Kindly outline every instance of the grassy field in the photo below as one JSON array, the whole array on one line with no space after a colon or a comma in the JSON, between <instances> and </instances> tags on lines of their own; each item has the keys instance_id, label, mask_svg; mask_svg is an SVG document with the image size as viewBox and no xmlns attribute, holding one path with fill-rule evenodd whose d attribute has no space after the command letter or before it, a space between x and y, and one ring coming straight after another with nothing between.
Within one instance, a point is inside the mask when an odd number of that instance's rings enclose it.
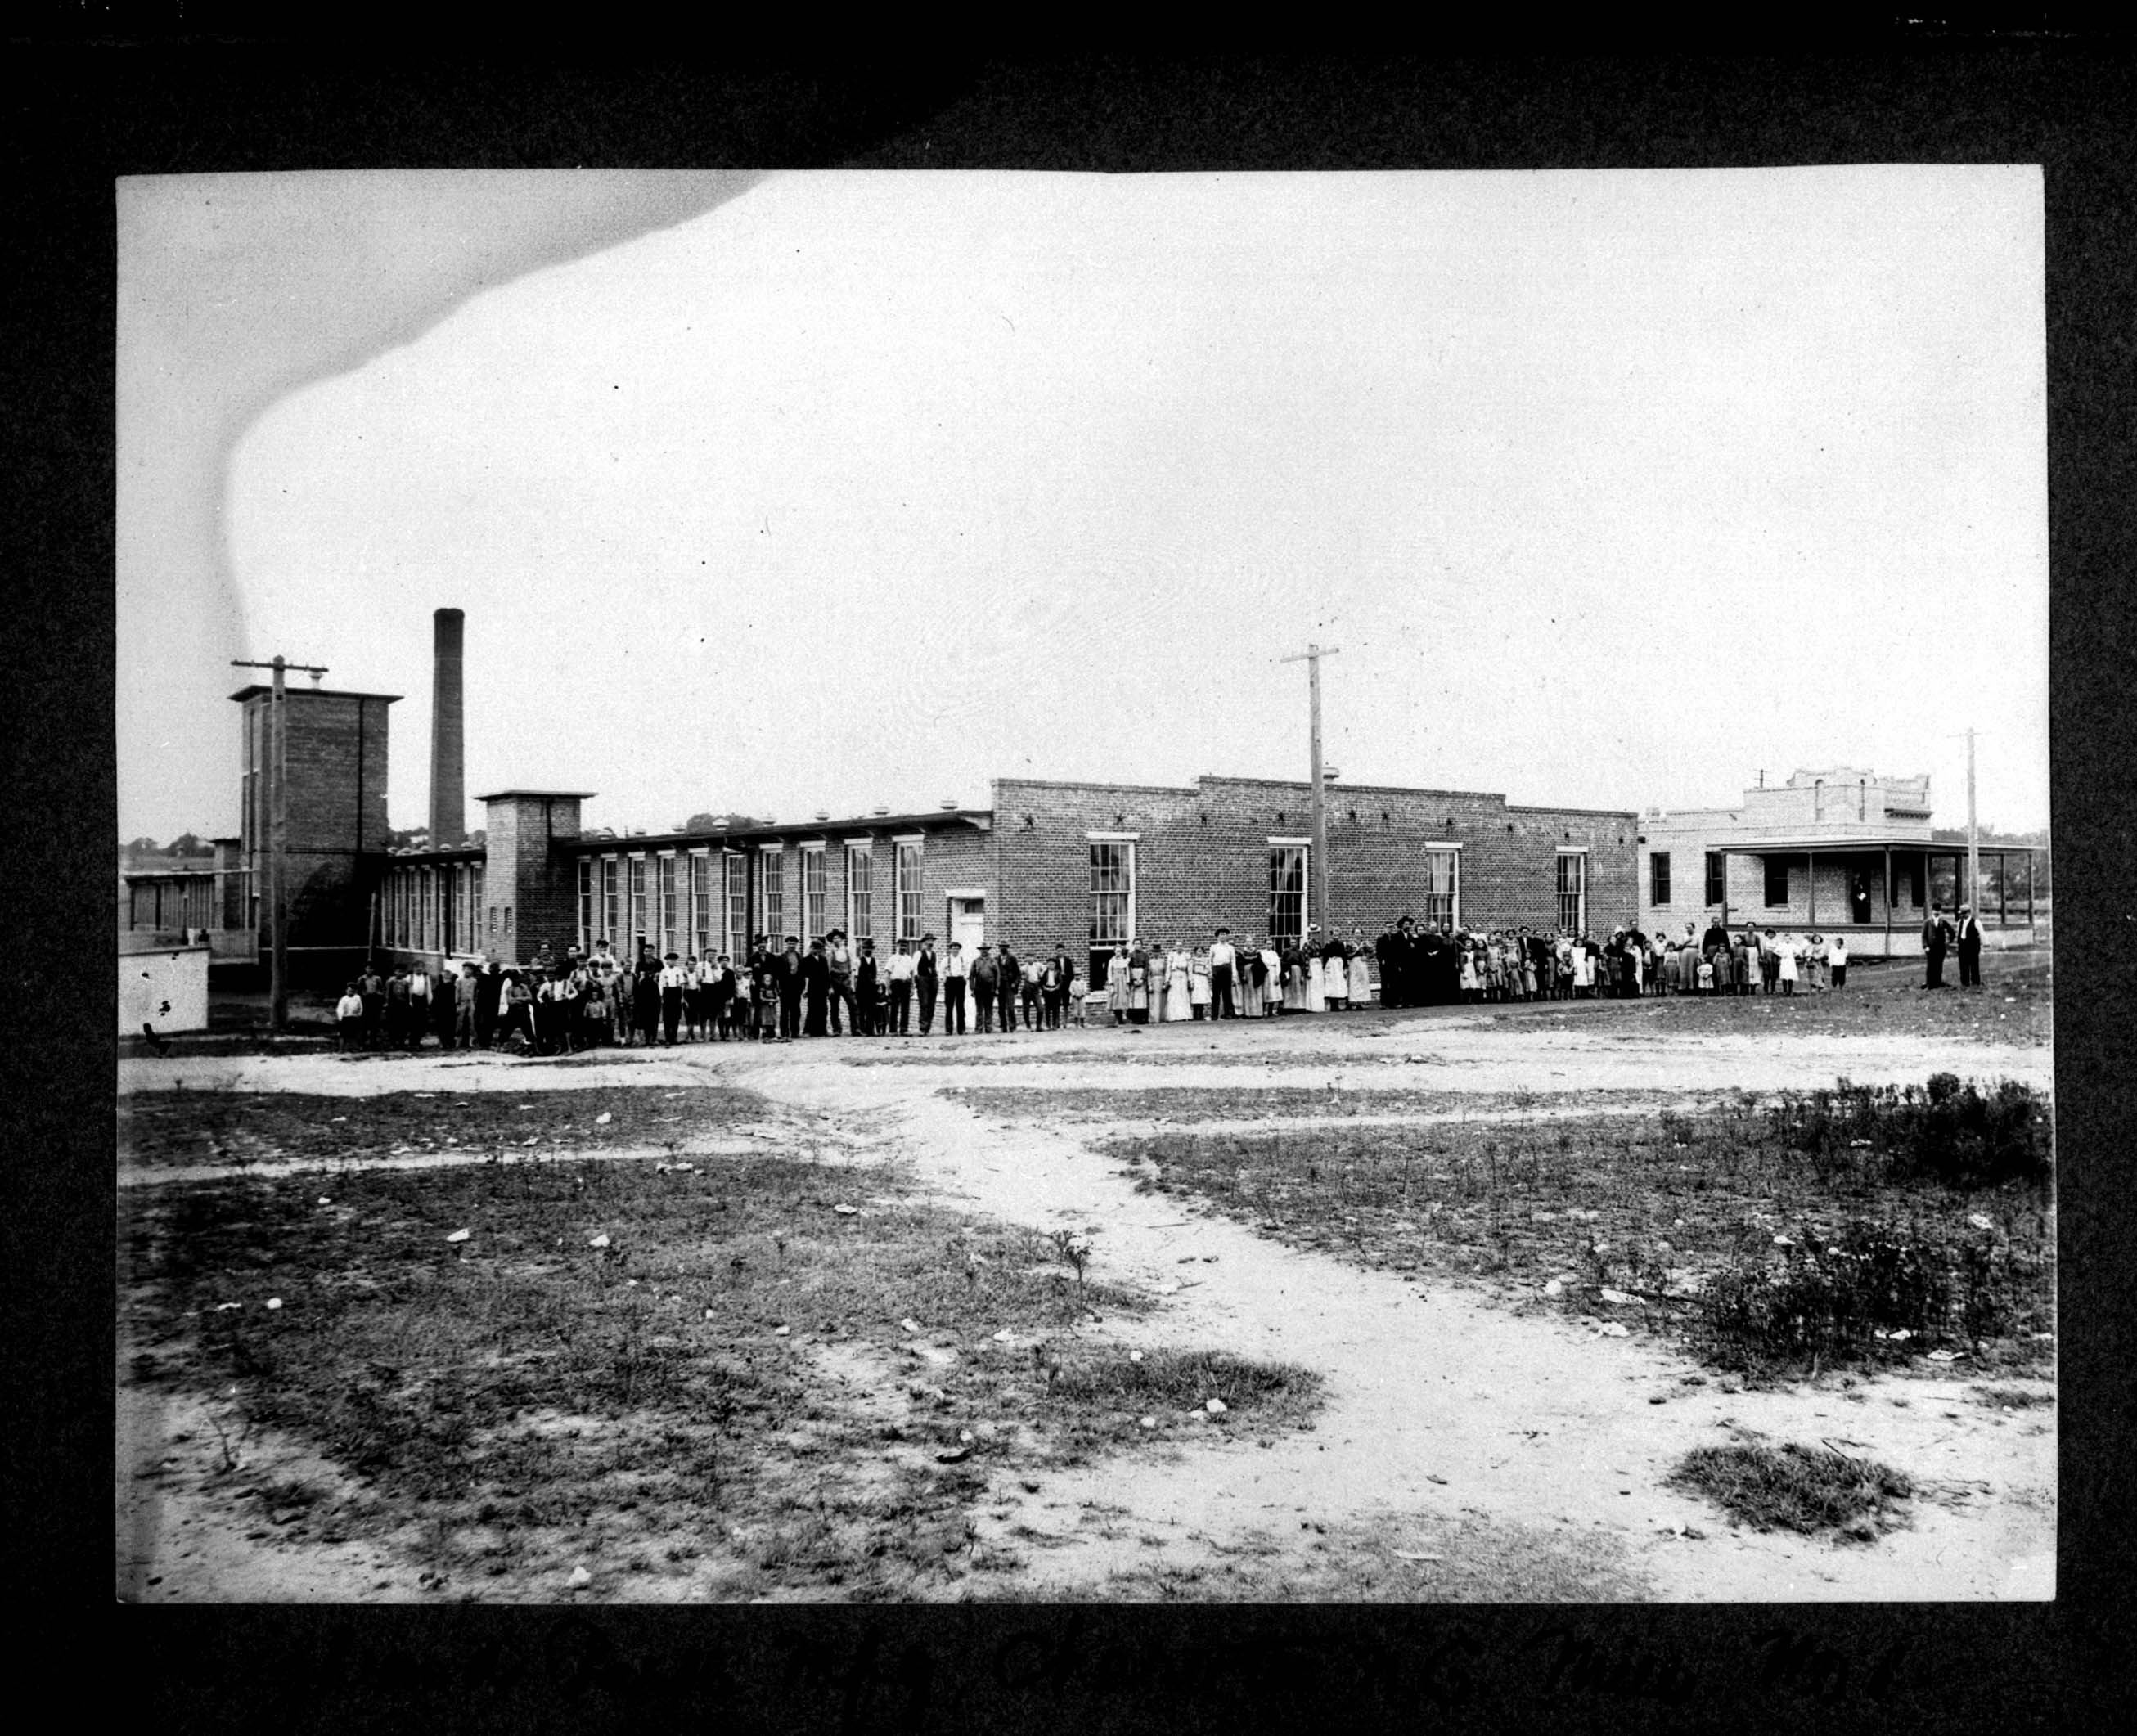
<instances>
[{"instance_id":1,"label":"grassy field","mask_svg":"<svg viewBox=\"0 0 2137 1736\"><path fill-rule=\"evenodd\" d=\"M663 1091L635 1087L599 1087L558 1092L546 1089L524 1100L504 1092L399 1092L362 1097L295 1093L183 1091L127 1093L118 1101L118 1146L123 1162L143 1167L268 1161L293 1155L325 1164L409 1152L518 1153L568 1146L576 1150L662 1145L766 1120L770 1107L752 1092L722 1087Z\"/></svg>"},{"instance_id":2,"label":"grassy field","mask_svg":"<svg viewBox=\"0 0 2137 1736\"><path fill-rule=\"evenodd\" d=\"M1079 1332L1088 1323L1155 1306L1145 1295L1089 1283L1049 1240L914 1202L889 1170L766 1155L683 1169L652 1160L343 1173L305 1179L183 1180L123 1195L121 1318L127 1379L143 1387L209 1399L221 1467L211 1493L232 1515L290 1539L377 1541L422 1566L426 1589L450 1597L555 1597L580 1563L599 1597L936 1597L1015 1568L1013 1557L974 1550L971 1515L994 1490L1105 1455L1167 1453L1183 1440L1259 1436L1305 1422L1318 1404L1318 1379L1304 1369L1156 1346L1132 1356ZM500 1098L501 1128L583 1136L591 1093L543 1093L531 1110ZM269 1432L315 1450L332 1476L262 1483L246 1442ZM158 1150L193 1150L178 1105L147 1105ZM654 1127L708 1126L747 1103L699 1102L705 1121L663 1123L661 1096L644 1092ZM297 1099L292 1126L314 1133L321 1105ZM388 1112L367 1139L412 1126ZM482 1116L441 1097L429 1114Z\"/></svg>"},{"instance_id":3,"label":"grassy field","mask_svg":"<svg viewBox=\"0 0 2137 1736\"><path fill-rule=\"evenodd\" d=\"M2055 1275L2052 1188L2047 1177L1954 1183L1894 1169L1878 1138L1844 1140L1814 1156L1802 1149L1801 1098L1644 1117L1320 1128L1263 1135L1173 1133L1107 1140L1102 1148L1137 1165L1142 1186L1239 1218L1268 1237L1424 1280L1477 1282L1518 1306L1560 1310L1614 1330L1644 1330L1677 1337L1716 1364L1758 1378L1843 1361L1904 1364L1937 1351L1978 1372L2044 1373L2052 1364ZM1783 1317L1792 1306L1831 1328L1821 1336ZM2045 1126L2029 1134L2044 1150Z\"/></svg>"}]
</instances>

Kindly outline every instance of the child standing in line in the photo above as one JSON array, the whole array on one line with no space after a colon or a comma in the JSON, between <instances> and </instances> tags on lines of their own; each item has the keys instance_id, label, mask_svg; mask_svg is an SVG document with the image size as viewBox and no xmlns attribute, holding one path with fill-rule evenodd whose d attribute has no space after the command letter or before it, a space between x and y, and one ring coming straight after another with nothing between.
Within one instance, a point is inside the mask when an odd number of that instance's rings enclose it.
<instances>
[{"instance_id":1,"label":"child standing in line","mask_svg":"<svg viewBox=\"0 0 2137 1736\"><path fill-rule=\"evenodd\" d=\"M1702 958L1697 968L1698 992L1702 995L1711 995L1716 990L1716 972L1713 960Z\"/></svg>"},{"instance_id":2,"label":"child standing in line","mask_svg":"<svg viewBox=\"0 0 2137 1736\"><path fill-rule=\"evenodd\" d=\"M1089 990L1084 970L1078 967L1072 974L1069 983L1067 1004L1070 1018L1076 1027L1082 1028L1086 1024L1084 1001Z\"/></svg>"}]
</instances>

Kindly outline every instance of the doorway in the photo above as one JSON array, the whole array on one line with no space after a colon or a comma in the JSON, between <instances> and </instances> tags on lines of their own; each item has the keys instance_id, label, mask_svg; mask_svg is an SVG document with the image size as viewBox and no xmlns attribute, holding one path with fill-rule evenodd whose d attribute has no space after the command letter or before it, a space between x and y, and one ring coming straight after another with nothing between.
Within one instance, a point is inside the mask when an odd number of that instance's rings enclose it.
<instances>
[{"instance_id":1,"label":"doorway","mask_svg":"<svg viewBox=\"0 0 2137 1736\"><path fill-rule=\"evenodd\" d=\"M981 894L959 894L948 897L947 941L959 944L962 956L968 961L976 956L979 946L985 936L985 896Z\"/></svg>"}]
</instances>

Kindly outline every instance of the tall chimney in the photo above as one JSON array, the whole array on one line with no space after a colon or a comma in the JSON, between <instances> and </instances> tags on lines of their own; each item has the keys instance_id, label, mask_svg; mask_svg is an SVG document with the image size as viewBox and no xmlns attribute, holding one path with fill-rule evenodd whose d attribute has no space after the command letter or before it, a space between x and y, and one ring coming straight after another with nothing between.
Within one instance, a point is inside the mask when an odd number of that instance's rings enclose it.
<instances>
[{"instance_id":1,"label":"tall chimney","mask_svg":"<svg viewBox=\"0 0 2137 1736\"><path fill-rule=\"evenodd\" d=\"M434 673L430 802L430 841L432 848L457 847L465 843L463 683L464 612L458 608L440 608L434 612Z\"/></svg>"}]
</instances>

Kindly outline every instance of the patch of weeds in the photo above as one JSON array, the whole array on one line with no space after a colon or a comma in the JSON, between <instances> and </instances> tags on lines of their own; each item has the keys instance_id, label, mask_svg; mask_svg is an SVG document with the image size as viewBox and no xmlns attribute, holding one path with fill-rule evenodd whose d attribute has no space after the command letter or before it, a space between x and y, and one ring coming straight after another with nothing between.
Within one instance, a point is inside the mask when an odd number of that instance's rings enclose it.
<instances>
[{"instance_id":1,"label":"patch of weeds","mask_svg":"<svg viewBox=\"0 0 2137 1736\"><path fill-rule=\"evenodd\" d=\"M1970 1394L1977 1402L1989 1408L2016 1410L2055 1407L2057 1400L2054 1393L2010 1386L1982 1385L1971 1388Z\"/></svg>"},{"instance_id":2,"label":"patch of weeds","mask_svg":"<svg viewBox=\"0 0 2137 1736\"><path fill-rule=\"evenodd\" d=\"M662 1145L721 1129L772 1119L772 1107L756 1092L720 1086L668 1092L614 1086L518 1092L510 1090L394 1092L363 1098L290 1092L173 1091L126 1093L118 1100L119 1150L128 1165L227 1165L298 1157L324 1164L402 1153L553 1153L558 1144L574 1150Z\"/></svg>"},{"instance_id":3,"label":"patch of weeds","mask_svg":"<svg viewBox=\"0 0 2137 1736\"><path fill-rule=\"evenodd\" d=\"M1834 1532L1853 1541L1869 1542L1905 1521L1901 1505L1916 1492L1906 1475L1874 1461L1854 1458L1828 1447L1745 1441L1724 1446L1698 1447L1686 1454L1664 1481L1667 1486L1713 1500L1736 1523L1763 1531L1781 1529L1807 1534Z\"/></svg>"},{"instance_id":4,"label":"patch of weeds","mask_svg":"<svg viewBox=\"0 0 2137 1736\"><path fill-rule=\"evenodd\" d=\"M1132 1354L1110 1349L1080 1351L1061 1359L1048 1383L1046 1412L1077 1447L1136 1437L1166 1436L1188 1422L1200 1427L1292 1427L1306 1422L1320 1404L1323 1384L1321 1375L1300 1365L1248 1359L1223 1351L1152 1349ZM1142 1428L1144 1417L1153 1419L1155 1429Z\"/></svg>"}]
</instances>

